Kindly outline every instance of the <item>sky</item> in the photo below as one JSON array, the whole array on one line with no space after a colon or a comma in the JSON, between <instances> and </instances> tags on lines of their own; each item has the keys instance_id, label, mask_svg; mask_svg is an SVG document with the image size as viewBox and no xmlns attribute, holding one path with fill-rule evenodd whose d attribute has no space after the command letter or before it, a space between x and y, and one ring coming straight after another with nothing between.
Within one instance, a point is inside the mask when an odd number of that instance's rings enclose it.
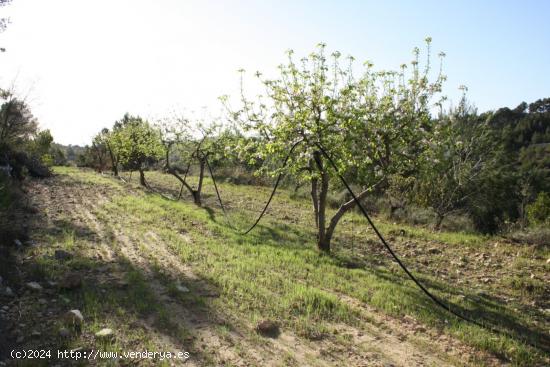
<instances>
[{"instance_id":1,"label":"sky","mask_svg":"<svg viewBox=\"0 0 550 367\"><path fill-rule=\"evenodd\" d=\"M460 95L458 86L468 86L468 97L482 112L550 96L550 23L547 18L550 11L550 1L463 0L459 1L404 0L400 1L318 0L148 0L14 0L11 4L0 9L0 17L9 17L11 22L0 36L0 46L7 50L0 54L0 87L14 86L20 95L26 97L42 129L50 129L57 143L85 145L102 127L110 127L127 112L152 119L169 115L174 110L193 115L217 114L221 107L218 96L238 94L239 82L238 69L243 68L252 73L258 70L270 75L286 59L285 50L293 49L298 58L309 54L320 41L326 43L328 51L338 50L344 55L353 55L359 62L371 60L377 69L397 69L401 64L412 61L412 49L416 46L422 47L426 36L432 37L433 54L445 51L444 73L449 77L443 90L455 104Z\"/></svg>"}]
</instances>

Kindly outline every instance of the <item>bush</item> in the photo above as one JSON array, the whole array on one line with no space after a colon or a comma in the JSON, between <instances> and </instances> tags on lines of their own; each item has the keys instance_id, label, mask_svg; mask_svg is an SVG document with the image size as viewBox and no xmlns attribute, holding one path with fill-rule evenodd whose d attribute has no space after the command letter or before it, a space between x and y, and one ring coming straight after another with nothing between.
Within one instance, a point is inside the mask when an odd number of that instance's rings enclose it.
<instances>
[{"instance_id":1,"label":"bush","mask_svg":"<svg viewBox=\"0 0 550 367\"><path fill-rule=\"evenodd\" d=\"M527 206L526 211L528 221L532 225L537 225L546 223L550 223L550 195L545 192L540 192L535 201Z\"/></svg>"},{"instance_id":2,"label":"bush","mask_svg":"<svg viewBox=\"0 0 550 367\"><path fill-rule=\"evenodd\" d=\"M33 177L40 178L47 177L51 176L51 172L49 168L43 164L40 160L35 157L30 156L25 152L16 152L10 154L9 162L13 169L12 173L14 177L19 180L23 180L27 175L27 174Z\"/></svg>"}]
</instances>

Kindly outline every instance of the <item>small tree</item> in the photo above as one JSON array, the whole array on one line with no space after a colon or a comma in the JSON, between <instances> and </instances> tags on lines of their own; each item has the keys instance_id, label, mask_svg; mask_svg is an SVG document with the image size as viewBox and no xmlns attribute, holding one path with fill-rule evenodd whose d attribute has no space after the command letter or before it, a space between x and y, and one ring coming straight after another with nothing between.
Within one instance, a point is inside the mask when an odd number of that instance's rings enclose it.
<instances>
[{"instance_id":1,"label":"small tree","mask_svg":"<svg viewBox=\"0 0 550 367\"><path fill-rule=\"evenodd\" d=\"M107 153L107 149L104 136L100 133L93 137L92 144L90 148L90 152L92 155L91 160L94 167L97 171L101 173L107 166L107 160L108 158Z\"/></svg>"},{"instance_id":2,"label":"small tree","mask_svg":"<svg viewBox=\"0 0 550 367\"><path fill-rule=\"evenodd\" d=\"M201 197L204 177L207 160L216 160L223 151L222 144L220 140L220 125L214 123L207 127L203 121L198 121L192 122L185 118L167 119L159 123L165 152L165 170L179 180L182 185L182 189L186 188L193 198L194 203L198 206L202 205ZM197 162L199 167L198 178L198 182L196 187L189 184L186 179L190 167L193 162ZM187 162L187 168L183 169L171 163L171 158L174 154L179 156L180 160ZM184 174L183 178L180 174Z\"/></svg>"},{"instance_id":3,"label":"small tree","mask_svg":"<svg viewBox=\"0 0 550 367\"><path fill-rule=\"evenodd\" d=\"M382 183L389 175L407 171L427 143L425 137L431 122L429 111L432 96L440 91L444 76L440 73L435 82L429 83L429 55L425 70L419 71L418 59L420 51L415 48L410 79L406 74L407 65L402 65L400 72L374 72L372 63L366 63L362 76L356 79L353 74L353 58L349 58L349 65L341 68L339 51L331 55L332 63L327 62L325 55L325 45L321 44L316 52L296 63L290 50L287 64L279 66L280 76L275 79L265 79L257 73L267 92L255 102L248 100L242 92L241 109L235 110L229 105L229 97L222 98L233 120L253 139L244 139L239 149L243 155L254 152L248 159L269 162L282 162L293 144L298 144L284 171L300 181L309 183L317 235L317 246L322 251L329 252L332 237L339 220L356 205L354 200L343 202L331 218L327 218L327 198L332 185L338 184L336 174L319 148L320 144L334 157L340 173L362 189L357 195L359 199L365 198L377 184ZM266 164L258 171L273 174L281 173L280 169L272 169L273 165Z\"/></svg>"},{"instance_id":4,"label":"small tree","mask_svg":"<svg viewBox=\"0 0 550 367\"><path fill-rule=\"evenodd\" d=\"M434 127L430 148L417 158L421 164L414 190L414 198L418 204L432 208L437 216L435 229L439 230L443 221L449 214L462 211L467 212L473 212L480 208L486 202L491 200L488 195L484 195L483 188L489 176L498 165L498 143L494 141L489 128L477 115L476 110L468 106L464 96L459 107L447 115L442 115Z\"/></svg>"},{"instance_id":5,"label":"small tree","mask_svg":"<svg viewBox=\"0 0 550 367\"><path fill-rule=\"evenodd\" d=\"M25 101L16 97L12 91L0 90L0 98L5 101L0 108L0 146L6 147L11 145L20 144L28 140L36 134L38 124Z\"/></svg>"},{"instance_id":6,"label":"small tree","mask_svg":"<svg viewBox=\"0 0 550 367\"><path fill-rule=\"evenodd\" d=\"M550 195L545 192L540 192L535 201L527 206L527 217L530 224L535 225L547 223L550 223Z\"/></svg>"},{"instance_id":7,"label":"small tree","mask_svg":"<svg viewBox=\"0 0 550 367\"><path fill-rule=\"evenodd\" d=\"M118 177L119 175L118 169L119 161L119 152L117 149L118 145L117 144L118 139L117 135L117 130L113 128L113 131L110 131L105 127L98 136L102 141L105 146L107 152L109 156L113 176Z\"/></svg>"},{"instance_id":8,"label":"small tree","mask_svg":"<svg viewBox=\"0 0 550 367\"><path fill-rule=\"evenodd\" d=\"M126 168L139 171L140 177L140 185L147 186L144 170L148 162L157 160L163 156L163 147L161 143L159 131L153 128L149 123L138 116L136 117L126 114L123 123L116 127L115 139L109 140L112 145L112 149L117 149L119 162Z\"/></svg>"}]
</instances>

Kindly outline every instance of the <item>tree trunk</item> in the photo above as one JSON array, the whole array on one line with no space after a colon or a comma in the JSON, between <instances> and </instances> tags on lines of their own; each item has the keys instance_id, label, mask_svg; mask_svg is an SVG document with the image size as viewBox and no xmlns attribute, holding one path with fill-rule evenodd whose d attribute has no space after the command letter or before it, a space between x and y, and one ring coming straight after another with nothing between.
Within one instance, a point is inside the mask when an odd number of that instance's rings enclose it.
<instances>
[{"instance_id":1,"label":"tree trunk","mask_svg":"<svg viewBox=\"0 0 550 367\"><path fill-rule=\"evenodd\" d=\"M111 166L114 177L118 177L118 160L115 156L111 148L110 144L107 144L107 146L111 160Z\"/></svg>"},{"instance_id":2,"label":"tree trunk","mask_svg":"<svg viewBox=\"0 0 550 367\"><path fill-rule=\"evenodd\" d=\"M327 239L326 232L326 212L327 200L329 185L329 176L324 167L321 153L317 151L318 152L314 152L314 159L321 176L321 185L319 189L318 205L316 209L317 211L318 239L318 250L325 252L330 252L330 237ZM314 190L312 186L312 195ZM317 186L316 182L314 186ZM317 192L316 188L314 192Z\"/></svg>"},{"instance_id":3,"label":"tree trunk","mask_svg":"<svg viewBox=\"0 0 550 367\"><path fill-rule=\"evenodd\" d=\"M184 176L183 178L177 173L176 169L171 166L169 160L170 144L166 148L166 171L171 174L179 180L182 185L177 199L178 201L181 197L182 193L184 187L189 191L193 198L195 204L200 207L201 205L201 196L202 184L204 173L204 167L205 161L201 161L200 165L201 169L200 170L199 185L197 190L193 189L186 181L187 174L189 170L191 162L190 161Z\"/></svg>"},{"instance_id":4,"label":"tree trunk","mask_svg":"<svg viewBox=\"0 0 550 367\"><path fill-rule=\"evenodd\" d=\"M445 216L444 214L439 214L438 212L437 217L437 219L435 227L435 230L439 231L441 227L442 221L443 221Z\"/></svg>"},{"instance_id":5,"label":"tree trunk","mask_svg":"<svg viewBox=\"0 0 550 367\"><path fill-rule=\"evenodd\" d=\"M200 207L202 206L201 196L201 192L197 190L193 190L192 192L193 200L196 205Z\"/></svg>"},{"instance_id":6,"label":"tree trunk","mask_svg":"<svg viewBox=\"0 0 550 367\"><path fill-rule=\"evenodd\" d=\"M199 176L199 181L196 190L192 190L193 200L194 198L194 202L198 207L202 206L201 197L203 183L205 166L206 164L206 159L200 159L199 162L199 169L200 167Z\"/></svg>"},{"instance_id":7,"label":"tree trunk","mask_svg":"<svg viewBox=\"0 0 550 367\"><path fill-rule=\"evenodd\" d=\"M353 198L341 205L337 211L331 219L328 227L325 234L325 241L328 242L329 246L337 225L339 221L343 216L347 212L356 206L356 202ZM370 188L364 190L356 196L358 200L361 200L367 196L370 191Z\"/></svg>"},{"instance_id":8,"label":"tree trunk","mask_svg":"<svg viewBox=\"0 0 550 367\"><path fill-rule=\"evenodd\" d=\"M139 170L140 178L140 184L145 187L147 187L147 182L146 184L145 176L143 168L140 167L138 170Z\"/></svg>"},{"instance_id":9,"label":"tree trunk","mask_svg":"<svg viewBox=\"0 0 550 367\"><path fill-rule=\"evenodd\" d=\"M314 216L316 228L319 228L319 211L318 192L317 194L318 188L318 183L316 178L312 178L311 181L311 196L313 204L314 212Z\"/></svg>"},{"instance_id":10,"label":"tree trunk","mask_svg":"<svg viewBox=\"0 0 550 367\"><path fill-rule=\"evenodd\" d=\"M112 167L113 173L114 176L117 177L119 176L118 167L117 163L113 163Z\"/></svg>"}]
</instances>

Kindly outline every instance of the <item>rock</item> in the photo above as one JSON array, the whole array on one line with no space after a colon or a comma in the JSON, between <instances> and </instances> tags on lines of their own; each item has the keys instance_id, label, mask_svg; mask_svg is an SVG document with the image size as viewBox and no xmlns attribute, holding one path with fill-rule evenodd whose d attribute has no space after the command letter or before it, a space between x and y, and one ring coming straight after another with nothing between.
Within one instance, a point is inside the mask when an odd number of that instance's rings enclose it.
<instances>
[{"instance_id":1,"label":"rock","mask_svg":"<svg viewBox=\"0 0 550 367\"><path fill-rule=\"evenodd\" d=\"M71 334L69 330L66 328L61 328L59 331L59 336L63 338L69 338Z\"/></svg>"},{"instance_id":2,"label":"rock","mask_svg":"<svg viewBox=\"0 0 550 367\"><path fill-rule=\"evenodd\" d=\"M95 333L96 338L101 339L110 339L114 337L114 333L112 329L108 328L105 328Z\"/></svg>"},{"instance_id":3,"label":"rock","mask_svg":"<svg viewBox=\"0 0 550 367\"><path fill-rule=\"evenodd\" d=\"M66 251L62 250L56 250L54 255L55 259L60 260L65 260L70 259L74 256L72 254Z\"/></svg>"},{"instance_id":4,"label":"rock","mask_svg":"<svg viewBox=\"0 0 550 367\"><path fill-rule=\"evenodd\" d=\"M3 291L3 295L5 296L12 297L14 296L14 294L11 288L10 287L6 287Z\"/></svg>"},{"instance_id":5,"label":"rock","mask_svg":"<svg viewBox=\"0 0 550 367\"><path fill-rule=\"evenodd\" d=\"M277 323L271 320L263 320L257 324L256 329L257 332L265 336L276 338L280 333L279 326Z\"/></svg>"},{"instance_id":6,"label":"rock","mask_svg":"<svg viewBox=\"0 0 550 367\"><path fill-rule=\"evenodd\" d=\"M74 289L80 287L82 284L82 278L79 274L75 273L69 273L63 278L59 281L59 287L63 289Z\"/></svg>"},{"instance_id":7,"label":"rock","mask_svg":"<svg viewBox=\"0 0 550 367\"><path fill-rule=\"evenodd\" d=\"M18 247L22 247L23 244L22 243L19 239L15 239L14 242L14 244Z\"/></svg>"},{"instance_id":8,"label":"rock","mask_svg":"<svg viewBox=\"0 0 550 367\"><path fill-rule=\"evenodd\" d=\"M183 293L187 293L191 291L186 287L182 285L178 284L177 286L176 284L176 289L179 291Z\"/></svg>"},{"instance_id":9,"label":"rock","mask_svg":"<svg viewBox=\"0 0 550 367\"><path fill-rule=\"evenodd\" d=\"M84 321L84 320L83 316L79 310L76 309L68 311L63 317L63 322L68 326L76 327L80 327Z\"/></svg>"},{"instance_id":10,"label":"rock","mask_svg":"<svg viewBox=\"0 0 550 367\"><path fill-rule=\"evenodd\" d=\"M41 285L39 283L35 282L28 282L27 284L26 282L26 287L30 289L35 291L39 291L43 289Z\"/></svg>"}]
</instances>

